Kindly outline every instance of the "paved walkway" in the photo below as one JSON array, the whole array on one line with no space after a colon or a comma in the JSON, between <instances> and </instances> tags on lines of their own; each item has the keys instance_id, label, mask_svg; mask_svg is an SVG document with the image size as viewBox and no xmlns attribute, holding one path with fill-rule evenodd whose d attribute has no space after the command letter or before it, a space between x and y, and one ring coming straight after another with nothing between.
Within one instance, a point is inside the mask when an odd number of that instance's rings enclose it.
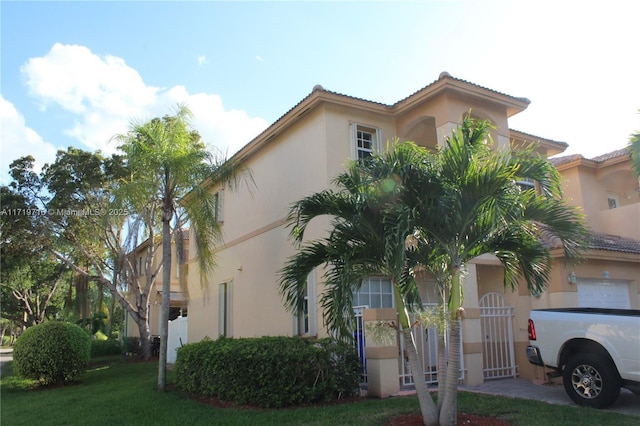
<instances>
[{"instance_id":1,"label":"paved walkway","mask_svg":"<svg viewBox=\"0 0 640 426\"><path fill-rule=\"evenodd\" d=\"M2 371L5 363L12 360L12 353L13 349L11 348L0 348L0 378L2 375Z\"/></svg>"},{"instance_id":2,"label":"paved walkway","mask_svg":"<svg viewBox=\"0 0 640 426\"><path fill-rule=\"evenodd\" d=\"M554 379L553 384L538 385L533 383L529 380L515 378L517 379L504 379L490 380L480 385L476 386L460 385L459 390L528 399L563 405L575 405L565 392L560 379ZM622 389L619 397L613 405L606 409L607 410L629 415L640 416L640 396L635 395L626 389Z\"/></svg>"}]
</instances>

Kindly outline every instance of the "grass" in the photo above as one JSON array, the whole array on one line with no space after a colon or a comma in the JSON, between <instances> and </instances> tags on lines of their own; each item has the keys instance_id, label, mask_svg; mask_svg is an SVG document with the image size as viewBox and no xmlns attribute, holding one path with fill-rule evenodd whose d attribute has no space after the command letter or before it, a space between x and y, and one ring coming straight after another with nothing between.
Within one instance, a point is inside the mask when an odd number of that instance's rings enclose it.
<instances>
[{"instance_id":1,"label":"grass","mask_svg":"<svg viewBox=\"0 0 640 426\"><path fill-rule=\"evenodd\" d=\"M157 363L128 363L112 358L101 365L89 370L80 383L56 388L33 388L33 383L18 378L12 374L11 363L5 366L1 382L1 422L7 425L58 425L81 424L104 425L176 425L181 424L206 425L383 425L387 419L396 415L419 411L416 397L393 398L382 400L366 399L352 403L274 410L230 408L218 408L198 402L177 390L162 393L155 391ZM510 421L515 425L570 425L581 424L587 419L590 424L625 426L637 425L638 418L615 413L578 407L554 405L533 401L462 392L458 396L459 411L480 415L491 415ZM175 382L174 371L168 374L169 383Z\"/></svg>"}]
</instances>

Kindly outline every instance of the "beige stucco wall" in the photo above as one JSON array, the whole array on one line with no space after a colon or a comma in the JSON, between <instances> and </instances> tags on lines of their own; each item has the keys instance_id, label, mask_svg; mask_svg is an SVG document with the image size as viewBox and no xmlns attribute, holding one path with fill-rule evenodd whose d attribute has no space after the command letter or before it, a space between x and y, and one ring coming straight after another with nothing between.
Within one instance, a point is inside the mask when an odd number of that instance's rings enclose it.
<instances>
[{"instance_id":1,"label":"beige stucco wall","mask_svg":"<svg viewBox=\"0 0 640 426\"><path fill-rule=\"evenodd\" d=\"M359 108L331 103L322 103L307 111L294 124L282 131L245 159L245 164L252 170L256 188L241 187L238 191L224 190L224 244L218 253L216 270L201 283L197 265L191 263L189 273L189 342L195 342L205 337L216 338L218 334L218 289L222 282L233 281L232 320L232 336L294 335L294 316L284 309L278 290L278 271L295 251L288 237L290 231L285 226L285 219L292 202L329 187L333 178L341 172L352 155L351 136L354 123L378 129L382 147L397 135L401 137L416 136L425 147L442 144L444 139L470 109L475 117L491 120L497 127L492 136L500 146L510 143L506 107L466 96L449 94L436 96L395 116L378 108ZM521 376L532 378L537 374L523 355L527 341L527 322L530 308L575 306L577 302L576 286L568 285L567 278L568 271L560 261L553 271L549 291L538 297L530 296L524 283L516 291L504 290L502 268L493 260L481 259L475 266L471 277L466 281L465 306L470 320L465 324L465 368L471 369L466 380L477 383L482 367L478 298L491 291L504 294L509 304L515 307L514 330L516 361ZM629 229L629 233L622 235L640 238L640 232L628 218L637 217L640 204L624 203L614 212L607 209L606 194L609 187L626 188L620 193L633 196L628 187L618 182L622 172L613 173L605 177L606 186L600 182L602 176L589 169L564 170L565 196L572 204L582 206L589 216L589 226L601 233ZM614 257L574 268L579 277L602 277L602 270L608 270L612 278L629 280L633 308L640 306L638 262L632 259L621 263ZM321 237L328 227L328 218L314 220L307 231L307 238ZM421 288L423 301L438 301L438 296L427 278ZM317 334L326 335L318 305L312 313L317 322ZM315 299L319 301L322 290L322 271L316 271L317 284ZM613 214L620 216L611 223Z\"/></svg>"},{"instance_id":2,"label":"beige stucco wall","mask_svg":"<svg viewBox=\"0 0 640 426\"><path fill-rule=\"evenodd\" d=\"M571 205L579 206L586 216L589 227L596 232L607 233L636 239L640 239L640 193L637 189L638 181L632 174L629 160L608 166L605 164L596 166L587 161L582 165L573 167L565 166L561 167L563 189L565 198ZM617 196L619 204L618 208L609 209L608 196L611 192Z\"/></svg>"},{"instance_id":3,"label":"beige stucco wall","mask_svg":"<svg viewBox=\"0 0 640 426\"><path fill-rule=\"evenodd\" d=\"M284 310L278 291L278 271L295 251L288 238L289 230L284 227L284 220L293 201L329 187L332 179L339 174L352 156L352 125L359 124L378 129L382 149L386 148L386 142L401 134L400 128L425 117L431 117L441 133L439 140L472 108L476 116L490 119L501 128L496 131L508 136L505 110L492 104L477 102L470 104L468 99L457 96L441 96L416 108L400 118L388 114L330 103L326 103L304 113L303 117L245 160L245 164L251 168L256 185L252 190L243 185L238 191L224 190L224 247L218 253L218 267L201 288L197 265L190 265L189 284L189 341L197 341L206 336L216 338L218 333L218 287L222 283L233 279L233 336L258 336L268 334L293 334L293 315ZM308 238L315 238L323 234L328 224L327 220L316 220L307 231ZM318 334L327 334L319 320ZM317 291L323 290L319 271ZM316 316L320 318L321 312L316 311Z\"/></svg>"}]
</instances>

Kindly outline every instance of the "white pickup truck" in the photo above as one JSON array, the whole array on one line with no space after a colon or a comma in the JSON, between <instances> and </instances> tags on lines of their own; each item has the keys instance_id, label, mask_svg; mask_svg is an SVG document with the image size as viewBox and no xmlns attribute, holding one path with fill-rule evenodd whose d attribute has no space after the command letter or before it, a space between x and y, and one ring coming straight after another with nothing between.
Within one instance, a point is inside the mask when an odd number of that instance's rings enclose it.
<instances>
[{"instance_id":1,"label":"white pickup truck","mask_svg":"<svg viewBox=\"0 0 640 426\"><path fill-rule=\"evenodd\" d=\"M562 377L565 390L575 404L597 408L607 407L617 399L623 386L640 396L640 310L589 308L564 308L531 310L528 326L530 344L527 348L527 357L532 364L548 367L552 371L547 374L551 377Z\"/></svg>"}]
</instances>

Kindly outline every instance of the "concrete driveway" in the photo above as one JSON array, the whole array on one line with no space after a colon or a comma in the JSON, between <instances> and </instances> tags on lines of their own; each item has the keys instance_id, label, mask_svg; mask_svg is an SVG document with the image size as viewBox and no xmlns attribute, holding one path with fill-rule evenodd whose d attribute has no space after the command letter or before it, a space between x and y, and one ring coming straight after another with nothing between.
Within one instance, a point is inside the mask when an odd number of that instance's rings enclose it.
<instances>
[{"instance_id":1,"label":"concrete driveway","mask_svg":"<svg viewBox=\"0 0 640 426\"><path fill-rule=\"evenodd\" d=\"M528 380L515 378L517 379L503 379L489 380L482 384L477 386L460 385L458 390L491 394L542 401L554 404L565 405L575 405L565 392L564 388L559 380L555 379L551 384L537 385ZM614 404L605 410L623 414L636 416L640 416L640 396L634 394L626 389L622 389L619 397Z\"/></svg>"}]
</instances>

